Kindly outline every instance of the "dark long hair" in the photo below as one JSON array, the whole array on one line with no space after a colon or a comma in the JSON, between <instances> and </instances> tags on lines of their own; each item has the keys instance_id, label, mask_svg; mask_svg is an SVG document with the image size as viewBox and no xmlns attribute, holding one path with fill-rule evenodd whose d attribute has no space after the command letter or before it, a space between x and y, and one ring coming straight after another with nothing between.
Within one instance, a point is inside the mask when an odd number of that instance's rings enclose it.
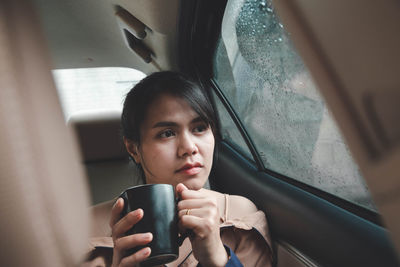
<instances>
[{"instance_id":1,"label":"dark long hair","mask_svg":"<svg viewBox=\"0 0 400 267\"><path fill-rule=\"evenodd\" d=\"M140 129L146 117L150 105L162 94L167 94L181 98L187 102L191 107L200 117L203 121L209 124L215 137L217 137L217 119L212 105L208 98L206 93L200 85L181 73L170 71L163 71L154 73L144 78L132 88L125 98L121 119L122 129L122 133L124 137L139 145L141 140L140 133Z\"/></svg>"}]
</instances>

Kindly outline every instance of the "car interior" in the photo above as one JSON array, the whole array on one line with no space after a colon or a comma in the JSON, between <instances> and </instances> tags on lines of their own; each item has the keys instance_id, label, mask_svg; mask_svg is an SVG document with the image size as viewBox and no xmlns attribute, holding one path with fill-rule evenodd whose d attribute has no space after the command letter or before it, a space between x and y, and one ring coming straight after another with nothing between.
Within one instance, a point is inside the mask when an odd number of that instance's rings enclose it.
<instances>
[{"instance_id":1,"label":"car interior","mask_svg":"<svg viewBox=\"0 0 400 267\"><path fill-rule=\"evenodd\" d=\"M400 112L400 52L400 2L393 0L370 1L264 0L88 0L84 1L42 0L23 1L3 0L0 4L0 116L2 123L0 134L1 160L1 212L0 227L2 235L0 266L79 266L85 258L87 242L95 223L88 208L115 199L125 188L144 183L123 145L120 124L123 97L140 79L153 72L165 70L181 71L191 76L205 87L219 118L220 135L217 139L215 159L209 182L211 189L224 193L244 196L253 201L267 216L274 247L274 266L400 266L400 126L398 119Z\"/></svg>"}]
</instances>

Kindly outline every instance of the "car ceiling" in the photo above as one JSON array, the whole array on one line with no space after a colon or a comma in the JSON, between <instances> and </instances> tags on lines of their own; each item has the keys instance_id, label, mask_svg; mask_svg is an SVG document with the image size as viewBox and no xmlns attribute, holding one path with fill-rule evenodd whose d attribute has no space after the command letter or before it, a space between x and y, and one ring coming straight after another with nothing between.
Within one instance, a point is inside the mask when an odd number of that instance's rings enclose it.
<instances>
[{"instance_id":1,"label":"car ceiling","mask_svg":"<svg viewBox=\"0 0 400 267\"><path fill-rule=\"evenodd\" d=\"M177 69L176 54L177 47L176 43L179 0L173 0L166 1L162 0L111 1L103 0L70 1L59 0L33 0L40 18L51 55L54 69L100 67L110 67L114 66L135 68L147 73L163 69ZM124 9L145 24L147 36L141 42L152 51L152 63L146 63L130 49L127 45L115 14L118 6Z\"/></svg>"}]
</instances>

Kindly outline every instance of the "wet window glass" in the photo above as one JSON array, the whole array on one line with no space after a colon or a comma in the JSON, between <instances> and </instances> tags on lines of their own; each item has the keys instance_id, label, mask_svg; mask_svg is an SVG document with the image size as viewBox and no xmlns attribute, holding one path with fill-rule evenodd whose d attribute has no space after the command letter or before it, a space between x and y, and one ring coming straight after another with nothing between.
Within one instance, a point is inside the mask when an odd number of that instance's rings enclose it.
<instances>
[{"instance_id":1,"label":"wet window glass","mask_svg":"<svg viewBox=\"0 0 400 267\"><path fill-rule=\"evenodd\" d=\"M91 68L69 69L63 69L53 70L53 75L66 121L74 114L85 112L93 112L113 110L122 110L123 99L129 90L139 81L146 76L145 74L135 69L111 67L106 67L102 68Z\"/></svg>"},{"instance_id":2,"label":"wet window glass","mask_svg":"<svg viewBox=\"0 0 400 267\"><path fill-rule=\"evenodd\" d=\"M277 16L271 1L261 0L233 0L228 2L223 20L221 36L214 61L215 80L239 115L257 148L266 168L313 186L370 209L375 210L367 188L357 166L354 162L347 147L313 81L307 69L291 43L290 36Z\"/></svg>"}]
</instances>

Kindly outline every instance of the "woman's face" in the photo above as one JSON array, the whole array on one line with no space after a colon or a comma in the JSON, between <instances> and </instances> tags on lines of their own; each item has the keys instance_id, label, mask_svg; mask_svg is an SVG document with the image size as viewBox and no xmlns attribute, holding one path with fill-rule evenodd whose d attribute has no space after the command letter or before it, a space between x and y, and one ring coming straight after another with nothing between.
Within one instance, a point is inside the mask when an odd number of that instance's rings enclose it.
<instances>
[{"instance_id":1,"label":"woman's face","mask_svg":"<svg viewBox=\"0 0 400 267\"><path fill-rule=\"evenodd\" d=\"M215 140L211 129L209 125L200 119L199 115L195 112L185 100L165 94L158 97L149 107L143 124L141 128L141 141L138 146L132 145L127 145L129 151L137 163L140 163L144 171L147 183L164 183L171 184L175 186L179 183L183 183L190 189L197 190L203 187L208 178L212 165Z\"/></svg>"}]
</instances>

